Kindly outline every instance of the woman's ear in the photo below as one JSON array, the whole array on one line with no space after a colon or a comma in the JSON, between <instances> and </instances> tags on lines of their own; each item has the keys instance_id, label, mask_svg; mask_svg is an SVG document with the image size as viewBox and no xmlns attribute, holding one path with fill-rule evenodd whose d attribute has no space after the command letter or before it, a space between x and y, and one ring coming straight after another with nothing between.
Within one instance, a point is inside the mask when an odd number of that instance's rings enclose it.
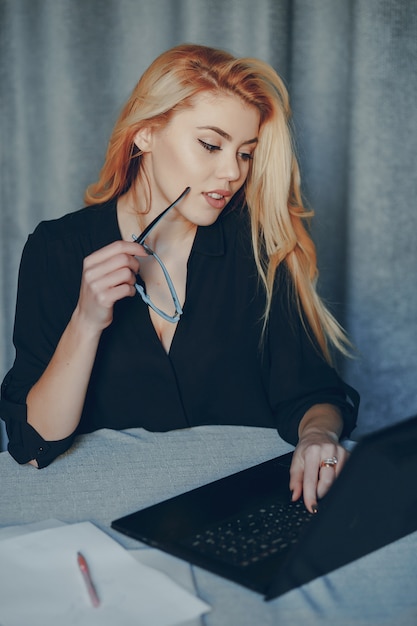
<instances>
[{"instance_id":1,"label":"woman's ear","mask_svg":"<svg viewBox=\"0 0 417 626\"><path fill-rule=\"evenodd\" d=\"M152 128L146 127L139 130L134 137L134 142L136 146L140 151L142 153L150 152L152 143Z\"/></svg>"}]
</instances>

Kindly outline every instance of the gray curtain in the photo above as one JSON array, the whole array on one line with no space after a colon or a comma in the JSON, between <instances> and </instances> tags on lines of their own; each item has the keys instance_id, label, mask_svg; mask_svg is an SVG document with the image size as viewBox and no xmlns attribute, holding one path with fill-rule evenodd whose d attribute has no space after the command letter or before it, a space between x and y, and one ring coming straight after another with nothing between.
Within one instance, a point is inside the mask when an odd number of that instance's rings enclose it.
<instances>
[{"instance_id":1,"label":"gray curtain","mask_svg":"<svg viewBox=\"0 0 417 626\"><path fill-rule=\"evenodd\" d=\"M271 63L287 82L292 98L295 130L304 183L304 194L316 213L314 229L321 271L319 290L348 331L359 352L357 358L343 365L345 378L362 392L362 405L357 435L417 413L417 213L416 209L417 97L417 3L413 0L137 0L0 0L1 105L0 116L1 189L0 212L1 261L0 378L12 366L14 353L11 340L19 259L27 236L41 219L51 219L81 207L84 188L97 178L111 128L122 105L141 73L157 54L180 42L191 41L225 48L238 55L260 57Z\"/></svg>"}]
</instances>

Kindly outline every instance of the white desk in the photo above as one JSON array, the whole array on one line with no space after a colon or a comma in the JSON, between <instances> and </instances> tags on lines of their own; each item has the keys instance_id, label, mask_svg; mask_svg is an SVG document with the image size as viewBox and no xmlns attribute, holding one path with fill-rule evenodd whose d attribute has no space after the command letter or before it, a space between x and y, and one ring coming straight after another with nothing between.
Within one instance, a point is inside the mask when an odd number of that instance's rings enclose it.
<instances>
[{"instance_id":1,"label":"white desk","mask_svg":"<svg viewBox=\"0 0 417 626\"><path fill-rule=\"evenodd\" d=\"M73 448L47 468L38 471L31 466L19 466L6 452L0 453L0 526L28 523L54 518L67 522L90 521L116 539L128 549L137 550L142 547L139 543L110 529L111 521L136 510L288 451L291 447L279 439L275 431L255 428L210 426L166 433L151 433L138 429L120 432L104 430L78 438ZM199 568L189 566L162 554L158 555L169 573L187 569L196 594L212 606L212 611L203 617L201 623L210 626L316 626L336 625L341 626L416 626L417 619L417 532L378 551L268 603L264 602L261 596ZM143 548L144 561L152 563L152 550ZM135 552L139 559L142 553Z\"/></svg>"}]
</instances>

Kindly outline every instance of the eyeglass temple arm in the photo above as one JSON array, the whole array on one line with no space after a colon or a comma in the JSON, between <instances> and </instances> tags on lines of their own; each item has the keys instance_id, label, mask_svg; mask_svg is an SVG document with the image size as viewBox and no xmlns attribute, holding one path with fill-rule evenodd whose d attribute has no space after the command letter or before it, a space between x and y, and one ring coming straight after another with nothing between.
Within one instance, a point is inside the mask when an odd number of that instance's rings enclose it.
<instances>
[{"instance_id":1,"label":"eyeglass temple arm","mask_svg":"<svg viewBox=\"0 0 417 626\"><path fill-rule=\"evenodd\" d=\"M144 230L135 240L137 243L142 244L151 231L156 225L163 216L169 211L187 195L191 189L189 185L174 202L170 205L149 224Z\"/></svg>"}]
</instances>

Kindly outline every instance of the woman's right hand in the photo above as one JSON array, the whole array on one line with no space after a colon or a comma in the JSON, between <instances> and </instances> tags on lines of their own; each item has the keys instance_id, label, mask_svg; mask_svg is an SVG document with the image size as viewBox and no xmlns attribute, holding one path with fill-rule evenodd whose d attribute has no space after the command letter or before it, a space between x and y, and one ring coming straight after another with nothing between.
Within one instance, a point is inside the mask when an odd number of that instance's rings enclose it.
<instances>
[{"instance_id":1,"label":"woman's right hand","mask_svg":"<svg viewBox=\"0 0 417 626\"><path fill-rule=\"evenodd\" d=\"M100 332L112 323L113 315L113 309L115 302L129 296L134 296L135 290L136 275L139 271L139 256L148 256L142 246L136 243L120 240L106 246L86 257L84 261L80 293L76 311L81 322L91 329Z\"/></svg>"}]
</instances>

